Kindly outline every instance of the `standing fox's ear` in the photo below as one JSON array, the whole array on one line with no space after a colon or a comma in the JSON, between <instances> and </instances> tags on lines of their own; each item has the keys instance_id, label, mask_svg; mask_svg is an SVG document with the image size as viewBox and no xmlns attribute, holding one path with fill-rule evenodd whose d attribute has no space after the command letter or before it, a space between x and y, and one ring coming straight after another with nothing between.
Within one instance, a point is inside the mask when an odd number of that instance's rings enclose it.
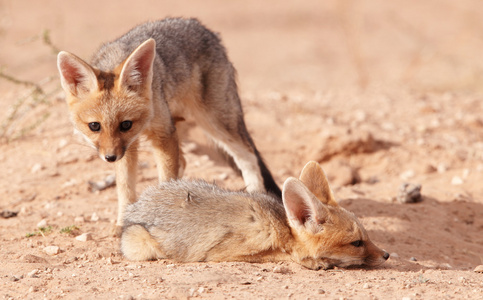
<instances>
[{"instance_id":1,"label":"standing fox's ear","mask_svg":"<svg viewBox=\"0 0 483 300\"><path fill-rule=\"evenodd\" d=\"M61 80L61 84L65 92L77 97L80 97L98 89L98 84L96 75L92 67L81 59L74 55L65 51L61 51L58 55L57 60L57 64Z\"/></svg>"},{"instance_id":2,"label":"standing fox's ear","mask_svg":"<svg viewBox=\"0 0 483 300\"><path fill-rule=\"evenodd\" d=\"M301 226L314 231L317 231L317 226L326 222L329 214L328 208L315 197L300 180L292 177L286 180L283 187L282 198L288 219L292 227L297 228Z\"/></svg>"},{"instance_id":3,"label":"standing fox's ear","mask_svg":"<svg viewBox=\"0 0 483 300\"><path fill-rule=\"evenodd\" d=\"M120 74L120 86L129 89L127 90L142 91L151 91L151 87L153 75L153 65L156 52L156 44L154 39L150 38L135 49L125 61Z\"/></svg>"},{"instance_id":4,"label":"standing fox's ear","mask_svg":"<svg viewBox=\"0 0 483 300\"><path fill-rule=\"evenodd\" d=\"M333 194L331 190L325 173L322 168L318 163L314 161L310 161L304 167L299 178L302 183L322 202L325 204L337 207L338 205Z\"/></svg>"}]
</instances>

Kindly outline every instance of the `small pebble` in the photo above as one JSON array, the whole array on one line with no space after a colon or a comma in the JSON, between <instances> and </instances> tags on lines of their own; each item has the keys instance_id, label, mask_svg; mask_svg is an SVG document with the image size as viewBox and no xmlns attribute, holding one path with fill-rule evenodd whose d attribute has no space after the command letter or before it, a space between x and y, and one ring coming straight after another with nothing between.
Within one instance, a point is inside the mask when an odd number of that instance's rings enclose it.
<instances>
[{"instance_id":1,"label":"small pebble","mask_svg":"<svg viewBox=\"0 0 483 300\"><path fill-rule=\"evenodd\" d=\"M390 256L392 258L399 258L399 255L396 253L391 253Z\"/></svg>"},{"instance_id":2,"label":"small pebble","mask_svg":"<svg viewBox=\"0 0 483 300\"><path fill-rule=\"evenodd\" d=\"M69 141L65 139L61 139L59 142L58 147L58 149L61 149L65 147L66 145L67 147L68 142Z\"/></svg>"},{"instance_id":3,"label":"small pebble","mask_svg":"<svg viewBox=\"0 0 483 300\"><path fill-rule=\"evenodd\" d=\"M44 169L44 167L39 163L37 163L33 165L31 169L31 173L35 174Z\"/></svg>"},{"instance_id":4,"label":"small pebble","mask_svg":"<svg viewBox=\"0 0 483 300\"><path fill-rule=\"evenodd\" d=\"M38 275L36 275L40 272L39 271L38 269L35 269L33 270L27 274L27 277L32 278L38 278Z\"/></svg>"},{"instance_id":5,"label":"small pebble","mask_svg":"<svg viewBox=\"0 0 483 300\"><path fill-rule=\"evenodd\" d=\"M273 270L274 273L286 274L290 272L289 268L282 266L275 266Z\"/></svg>"},{"instance_id":6,"label":"small pebble","mask_svg":"<svg viewBox=\"0 0 483 300\"><path fill-rule=\"evenodd\" d=\"M93 239L91 233L84 233L80 235L75 237L76 240L84 242L88 241Z\"/></svg>"},{"instance_id":7,"label":"small pebble","mask_svg":"<svg viewBox=\"0 0 483 300\"><path fill-rule=\"evenodd\" d=\"M401 174L400 173L400 178L403 180L407 180L414 177L415 175L415 174L414 170L408 170L406 171Z\"/></svg>"},{"instance_id":8,"label":"small pebble","mask_svg":"<svg viewBox=\"0 0 483 300\"><path fill-rule=\"evenodd\" d=\"M79 217L75 217L74 222L75 223L84 223L85 221L84 217L82 216L77 216Z\"/></svg>"},{"instance_id":9,"label":"small pebble","mask_svg":"<svg viewBox=\"0 0 483 300\"><path fill-rule=\"evenodd\" d=\"M46 246L43 250L46 254L51 255L56 255L60 253L60 248L57 246Z\"/></svg>"},{"instance_id":10,"label":"small pebble","mask_svg":"<svg viewBox=\"0 0 483 300\"><path fill-rule=\"evenodd\" d=\"M454 176L451 181L451 184L454 185L460 185L464 183L462 182L464 182L462 178L458 176Z\"/></svg>"},{"instance_id":11,"label":"small pebble","mask_svg":"<svg viewBox=\"0 0 483 300\"><path fill-rule=\"evenodd\" d=\"M78 180L72 179L68 181L67 181L62 184L62 188L68 188L74 186L78 184L77 181Z\"/></svg>"},{"instance_id":12,"label":"small pebble","mask_svg":"<svg viewBox=\"0 0 483 300\"><path fill-rule=\"evenodd\" d=\"M445 270L449 270L453 268L449 263L443 263L437 266L439 267L437 268Z\"/></svg>"},{"instance_id":13,"label":"small pebble","mask_svg":"<svg viewBox=\"0 0 483 300\"><path fill-rule=\"evenodd\" d=\"M433 173L437 171L437 168L434 166L430 164L428 164L424 167L424 171L422 171L426 174L428 174Z\"/></svg>"},{"instance_id":14,"label":"small pebble","mask_svg":"<svg viewBox=\"0 0 483 300\"><path fill-rule=\"evenodd\" d=\"M412 261L416 261L418 260L414 257L412 257L408 260Z\"/></svg>"},{"instance_id":15,"label":"small pebble","mask_svg":"<svg viewBox=\"0 0 483 300\"><path fill-rule=\"evenodd\" d=\"M448 167L444 164L439 164L437 167L437 172L440 173L445 173L448 169Z\"/></svg>"},{"instance_id":16,"label":"small pebble","mask_svg":"<svg viewBox=\"0 0 483 300\"><path fill-rule=\"evenodd\" d=\"M95 211L91 216L91 219L89 219L93 222L95 222L99 220L99 217Z\"/></svg>"},{"instance_id":17,"label":"small pebble","mask_svg":"<svg viewBox=\"0 0 483 300\"><path fill-rule=\"evenodd\" d=\"M88 181L90 191L93 192L101 191L106 189L115 185L116 181L116 178L114 174L111 174L104 178L103 180L95 182L96 181Z\"/></svg>"},{"instance_id":18,"label":"small pebble","mask_svg":"<svg viewBox=\"0 0 483 300\"><path fill-rule=\"evenodd\" d=\"M369 289L371 286L367 283L366 282L363 286L363 289Z\"/></svg>"},{"instance_id":19,"label":"small pebble","mask_svg":"<svg viewBox=\"0 0 483 300\"><path fill-rule=\"evenodd\" d=\"M120 262L114 261L110 256L107 260L107 262L111 265L117 264Z\"/></svg>"},{"instance_id":20,"label":"small pebble","mask_svg":"<svg viewBox=\"0 0 483 300\"><path fill-rule=\"evenodd\" d=\"M422 201L421 192L421 184L416 184L404 183L400 186L399 191L397 197L398 202L403 203L413 203L420 202Z\"/></svg>"},{"instance_id":21,"label":"small pebble","mask_svg":"<svg viewBox=\"0 0 483 300\"><path fill-rule=\"evenodd\" d=\"M318 294L325 294L325 290L321 289L318 289Z\"/></svg>"},{"instance_id":22,"label":"small pebble","mask_svg":"<svg viewBox=\"0 0 483 300\"><path fill-rule=\"evenodd\" d=\"M46 227L47 225L47 223L46 219L42 219L38 224L37 222L37 228Z\"/></svg>"}]
</instances>

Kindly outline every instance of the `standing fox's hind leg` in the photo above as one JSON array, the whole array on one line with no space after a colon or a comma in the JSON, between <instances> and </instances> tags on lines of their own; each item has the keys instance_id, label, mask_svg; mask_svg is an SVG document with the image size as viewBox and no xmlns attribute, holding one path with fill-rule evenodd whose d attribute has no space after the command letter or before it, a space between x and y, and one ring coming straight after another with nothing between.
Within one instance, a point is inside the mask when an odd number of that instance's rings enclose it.
<instances>
[{"instance_id":1,"label":"standing fox's hind leg","mask_svg":"<svg viewBox=\"0 0 483 300\"><path fill-rule=\"evenodd\" d=\"M242 114L238 116L237 126L233 127L228 124L221 123L219 119L214 116L209 117L210 112L205 112L197 120L200 127L204 130L206 134L212 138L217 145L233 158L236 165L241 172L248 191L266 191L274 194L281 198L281 191L275 182L271 174L249 135L244 122Z\"/></svg>"},{"instance_id":2,"label":"standing fox's hind leg","mask_svg":"<svg viewBox=\"0 0 483 300\"><path fill-rule=\"evenodd\" d=\"M270 172L264 163L249 134L245 125L243 112L238 93L235 77L235 70L223 52L224 58L218 57L209 68L202 71L198 69L193 74L196 82L193 97L193 104L187 107L199 126L214 140L216 144L232 157L236 165L241 172L248 191L265 191L270 192L281 198L281 191L275 182Z\"/></svg>"}]
</instances>

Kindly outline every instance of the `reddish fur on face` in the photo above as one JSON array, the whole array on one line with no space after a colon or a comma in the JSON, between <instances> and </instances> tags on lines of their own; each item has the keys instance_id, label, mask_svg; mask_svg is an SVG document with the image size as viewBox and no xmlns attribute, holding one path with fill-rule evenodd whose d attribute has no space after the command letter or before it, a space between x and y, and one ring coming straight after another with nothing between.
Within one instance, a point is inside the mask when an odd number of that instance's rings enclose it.
<instances>
[{"instance_id":1,"label":"reddish fur on face","mask_svg":"<svg viewBox=\"0 0 483 300\"><path fill-rule=\"evenodd\" d=\"M324 172L318 163L309 161L304 168L298 180L294 178L287 180L284 186L284 202L294 238L293 255L298 262L307 267L314 269L336 266L343 267L353 265L360 265L375 266L384 262L390 255L373 244L363 226L353 213L347 211L338 205L329 186ZM301 211L306 215L301 215L296 210L293 214L291 207L296 197L302 197L304 201L298 200L302 206L306 205L306 209ZM297 192L289 193L290 189Z\"/></svg>"},{"instance_id":2,"label":"reddish fur on face","mask_svg":"<svg viewBox=\"0 0 483 300\"><path fill-rule=\"evenodd\" d=\"M96 70L99 89L81 98L70 95L68 102L72 120L78 130L85 136L89 143L98 150L100 157L104 159L108 155L112 155L116 156L118 160L122 158L127 149L135 139L137 139L152 117L152 109L149 108L151 99L145 96L150 93L136 93L131 91L127 91L124 87L120 86L118 68L116 73L107 73ZM127 120L132 121L132 128L126 132L120 132L120 123ZM102 128L96 132L92 131L89 127L90 122L99 122Z\"/></svg>"}]
</instances>

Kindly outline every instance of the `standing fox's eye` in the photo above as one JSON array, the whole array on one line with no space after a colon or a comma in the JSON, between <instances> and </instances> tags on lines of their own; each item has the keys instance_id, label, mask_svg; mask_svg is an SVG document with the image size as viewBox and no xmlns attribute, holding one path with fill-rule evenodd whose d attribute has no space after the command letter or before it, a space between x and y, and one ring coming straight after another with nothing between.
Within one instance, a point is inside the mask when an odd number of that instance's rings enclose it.
<instances>
[{"instance_id":1,"label":"standing fox's eye","mask_svg":"<svg viewBox=\"0 0 483 300\"><path fill-rule=\"evenodd\" d=\"M361 247L363 245L363 241L362 240L358 240L351 243L351 245L353 245L355 247Z\"/></svg>"},{"instance_id":2,"label":"standing fox's eye","mask_svg":"<svg viewBox=\"0 0 483 300\"><path fill-rule=\"evenodd\" d=\"M100 123L96 122L92 122L88 124L89 129L94 132L100 131L101 127Z\"/></svg>"},{"instance_id":3,"label":"standing fox's eye","mask_svg":"<svg viewBox=\"0 0 483 300\"><path fill-rule=\"evenodd\" d=\"M120 126L120 130L124 132L129 130L130 128L131 130L132 125L132 121L127 120L122 122L121 122Z\"/></svg>"}]
</instances>

